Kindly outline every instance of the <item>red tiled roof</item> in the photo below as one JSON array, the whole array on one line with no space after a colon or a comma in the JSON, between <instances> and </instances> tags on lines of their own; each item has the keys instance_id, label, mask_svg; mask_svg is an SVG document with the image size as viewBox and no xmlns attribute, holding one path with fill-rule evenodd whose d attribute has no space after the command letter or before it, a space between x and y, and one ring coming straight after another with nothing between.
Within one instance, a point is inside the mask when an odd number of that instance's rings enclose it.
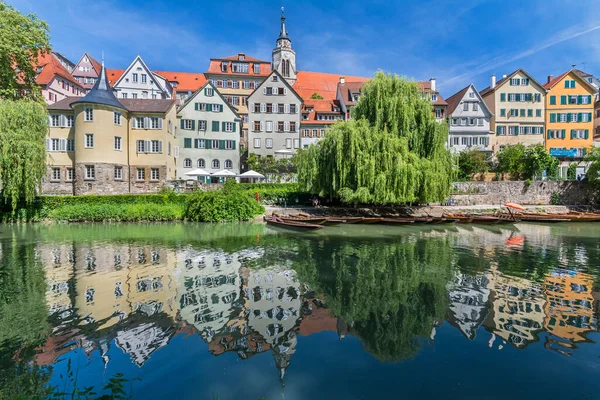
<instances>
[{"instance_id":1,"label":"red tiled roof","mask_svg":"<svg viewBox=\"0 0 600 400\"><path fill-rule=\"evenodd\" d=\"M469 85L464 88L447 99L446 101L448 105L447 111L447 115L449 115L453 113L458 105L459 105L465 94L471 85Z\"/></svg>"},{"instance_id":2,"label":"red tiled roof","mask_svg":"<svg viewBox=\"0 0 600 400\"><path fill-rule=\"evenodd\" d=\"M545 89L550 89L554 86L570 72L571 71L568 71L554 78L549 82L543 85Z\"/></svg>"},{"instance_id":3,"label":"red tiled roof","mask_svg":"<svg viewBox=\"0 0 600 400\"><path fill-rule=\"evenodd\" d=\"M39 56L34 66L43 68L36 78L36 83L39 85L48 85L56 75L60 76L74 85L82 89L83 88L53 54L44 54L46 55Z\"/></svg>"},{"instance_id":4,"label":"red tiled roof","mask_svg":"<svg viewBox=\"0 0 600 400\"><path fill-rule=\"evenodd\" d=\"M308 113L308 120L301 119L301 124L314 124L329 125L334 123L338 121L324 120L318 120L317 117L318 114L335 114L343 116L342 110L341 112L339 101L336 100L314 99L307 98L309 99L303 99L304 103L303 106L302 113L305 114L308 107L313 108L312 112ZM335 111L336 106L340 111Z\"/></svg>"},{"instance_id":5,"label":"red tiled roof","mask_svg":"<svg viewBox=\"0 0 600 400\"><path fill-rule=\"evenodd\" d=\"M69 96L53 104L48 105L47 108L49 110L68 111L72 111L71 103L75 102L73 101L81 100L81 97Z\"/></svg>"},{"instance_id":6,"label":"red tiled roof","mask_svg":"<svg viewBox=\"0 0 600 400\"><path fill-rule=\"evenodd\" d=\"M179 72L157 71L152 71L155 73L165 78L170 82L177 82L177 87L174 89L179 92L187 91L191 91L193 92L197 90L205 84L207 80L203 73Z\"/></svg>"},{"instance_id":7,"label":"red tiled roof","mask_svg":"<svg viewBox=\"0 0 600 400\"><path fill-rule=\"evenodd\" d=\"M365 82L345 82L344 86L340 86L342 97L343 95L343 101L346 106L353 106L355 103L353 99L353 94L360 94Z\"/></svg>"},{"instance_id":8,"label":"red tiled roof","mask_svg":"<svg viewBox=\"0 0 600 400\"><path fill-rule=\"evenodd\" d=\"M107 74L107 78L111 87L118 81L125 71L124 69L106 69Z\"/></svg>"},{"instance_id":9,"label":"red tiled roof","mask_svg":"<svg viewBox=\"0 0 600 400\"><path fill-rule=\"evenodd\" d=\"M430 102L434 105L447 105L447 103L440 94L437 90L431 90L431 82L429 81L416 81L417 86L421 89L423 93L437 94L437 100Z\"/></svg>"},{"instance_id":10,"label":"red tiled roof","mask_svg":"<svg viewBox=\"0 0 600 400\"><path fill-rule=\"evenodd\" d=\"M101 63L100 63L88 54L86 53L90 62L97 73L100 74L101 70Z\"/></svg>"},{"instance_id":11,"label":"red tiled roof","mask_svg":"<svg viewBox=\"0 0 600 400\"><path fill-rule=\"evenodd\" d=\"M247 73L222 72L221 67L221 61L229 61L230 63L228 70L231 71L231 61L238 61L237 56L231 56L235 58L230 60L230 57L223 59L211 59L208 70L207 70L206 74L231 75L258 76L268 76L271 72L271 65L270 63L255 59L251 57L246 57L245 61L250 61L250 63L260 63L260 73L255 75L253 65L250 65Z\"/></svg>"},{"instance_id":12,"label":"red tiled roof","mask_svg":"<svg viewBox=\"0 0 600 400\"><path fill-rule=\"evenodd\" d=\"M297 72L297 79L293 87L294 89L302 98L307 99L311 97L315 92L322 96L325 100L332 100L336 99L338 86L340 78L345 75L315 72L302 71ZM369 78L349 76L345 76L346 81L357 82L365 82L371 79Z\"/></svg>"},{"instance_id":13,"label":"red tiled roof","mask_svg":"<svg viewBox=\"0 0 600 400\"><path fill-rule=\"evenodd\" d=\"M231 56L220 58L211 58L211 63L213 60L218 61L242 61L253 62L266 63L270 65L270 63L271 62L262 60L249 56L248 56L243 53L239 53L239 54ZM240 54L244 56L244 60L239 60L239 59Z\"/></svg>"}]
</instances>

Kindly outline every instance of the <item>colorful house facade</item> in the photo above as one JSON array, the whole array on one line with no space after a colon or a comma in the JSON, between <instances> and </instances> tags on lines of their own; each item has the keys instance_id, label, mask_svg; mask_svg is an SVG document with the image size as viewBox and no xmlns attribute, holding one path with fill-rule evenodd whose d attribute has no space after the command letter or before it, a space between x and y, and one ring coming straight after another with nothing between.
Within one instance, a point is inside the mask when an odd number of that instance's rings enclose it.
<instances>
[{"instance_id":1,"label":"colorful house facade","mask_svg":"<svg viewBox=\"0 0 600 400\"><path fill-rule=\"evenodd\" d=\"M594 121L594 104L595 88L589 82L574 71L570 70L554 78L550 77L544 86L548 92L546 98L546 124L545 128L546 142L546 148L552 155L561 159L561 169L566 169L572 161L581 161L593 143Z\"/></svg>"}]
</instances>

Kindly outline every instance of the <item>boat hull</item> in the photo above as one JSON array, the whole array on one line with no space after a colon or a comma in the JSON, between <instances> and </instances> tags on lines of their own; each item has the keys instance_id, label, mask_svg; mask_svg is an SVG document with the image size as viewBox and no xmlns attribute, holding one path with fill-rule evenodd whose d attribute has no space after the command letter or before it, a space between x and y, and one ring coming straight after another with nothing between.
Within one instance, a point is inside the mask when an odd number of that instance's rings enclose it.
<instances>
[{"instance_id":1,"label":"boat hull","mask_svg":"<svg viewBox=\"0 0 600 400\"><path fill-rule=\"evenodd\" d=\"M296 231L312 231L324 228L322 225L318 225L299 222L287 222L283 221L281 222L269 219L266 219L267 225L284 229Z\"/></svg>"}]
</instances>

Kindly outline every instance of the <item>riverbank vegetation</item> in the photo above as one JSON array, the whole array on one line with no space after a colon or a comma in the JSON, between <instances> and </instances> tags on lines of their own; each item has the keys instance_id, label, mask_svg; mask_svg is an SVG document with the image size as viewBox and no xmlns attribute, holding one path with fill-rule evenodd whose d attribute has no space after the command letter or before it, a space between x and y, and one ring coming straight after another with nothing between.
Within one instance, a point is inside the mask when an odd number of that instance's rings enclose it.
<instances>
[{"instance_id":1,"label":"riverbank vegetation","mask_svg":"<svg viewBox=\"0 0 600 400\"><path fill-rule=\"evenodd\" d=\"M447 125L436 121L429 98L424 95L416 83L407 81L397 76L378 72L374 79L364 85L360 100L353 110L353 120L335 124L318 144L300 151L296 159L300 189L330 200L338 199L346 203L387 204L425 203L445 200L449 193L452 179L452 167L451 156L445 147L448 131Z\"/></svg>"}]
</instances>

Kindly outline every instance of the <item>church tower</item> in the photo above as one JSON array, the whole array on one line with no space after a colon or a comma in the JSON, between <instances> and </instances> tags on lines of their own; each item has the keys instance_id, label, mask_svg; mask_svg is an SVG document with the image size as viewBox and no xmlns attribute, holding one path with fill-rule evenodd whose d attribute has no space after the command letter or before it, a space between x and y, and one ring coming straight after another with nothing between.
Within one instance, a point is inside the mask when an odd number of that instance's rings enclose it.
<instances>
[{"instance_id":1,"label":"church tower","mask_svg":"<svg viewBox=\"0 0 600 400\"><path fill-rule=\"evenodd\" d=\"M291 44L286 27L285 22L284 8L282 7L281 25L279 37L276 42L276 46L273 50L272 55L272 69L278 71L287 81L290 85L294 85L296 78L296 68L295 51L292 49Z\"/></svg>"}]
</instances>

